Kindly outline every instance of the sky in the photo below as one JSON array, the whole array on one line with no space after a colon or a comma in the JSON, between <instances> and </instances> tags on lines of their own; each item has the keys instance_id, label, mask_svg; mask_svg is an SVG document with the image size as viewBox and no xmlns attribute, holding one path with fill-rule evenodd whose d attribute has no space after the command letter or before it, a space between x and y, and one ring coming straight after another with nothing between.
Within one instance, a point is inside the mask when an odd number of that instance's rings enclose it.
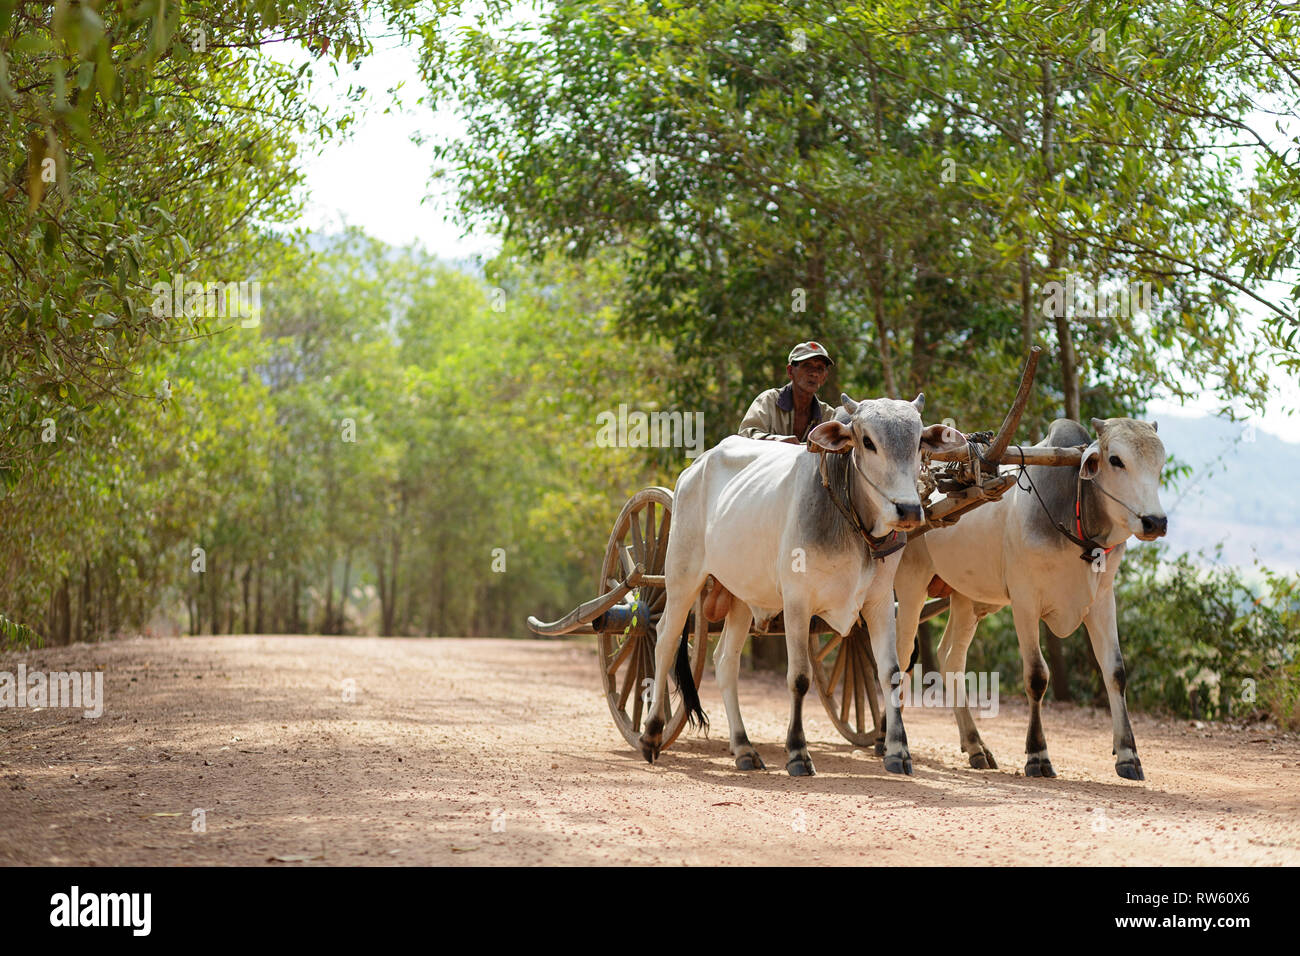
<instances>
[{"instance_id":1,"label":"sky","mask_svg":"<svg viewBox=\"0 0 1300 956\"><path fill-rule=\"evenodd\" d=\"M360 227L370 235L394 245L418 244L443 259L462 262L491 257L501 246L494 235L465 230L453 221L454 193L449 183L431 181L433 159L430 145L418 146L410 138L420 133L428 143L459 136L464 124L449 106L435 110L414 102L423 91L413 51L401 45L395 36L375 34L375 54L361 61L359 69L343 66L336 79L324 60L316 61L311 94L316 102L341 110L355 110L358 117L347 140L333 142L321 149L304 145L300 158L306 178L304 215L298 224L311 229L336 229L346 224ZM1277 374L1273 382L1279 389L1262 416L1248 415L1247 423L1287 441L1300 444L1300 381ZM1148 405L1148 417L1173 416L1192 417L1214 414L1220 405L1210 393L1184 405L1158 398ZM348 86L364 86L368 91L360 106L347 101ZM276 53L277 58L300 64L307 54L287 49ZM394 107L388 91L400 84L403 107ZM368 173L377 167L384 171L380 177Z\"/></svg>"}]
</instances>

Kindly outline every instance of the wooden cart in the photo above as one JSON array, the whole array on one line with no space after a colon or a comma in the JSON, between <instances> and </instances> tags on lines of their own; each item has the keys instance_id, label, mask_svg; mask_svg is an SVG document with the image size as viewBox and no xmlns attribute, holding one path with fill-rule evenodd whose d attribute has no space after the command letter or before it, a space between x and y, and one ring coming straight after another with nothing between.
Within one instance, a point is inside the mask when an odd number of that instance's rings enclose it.
<instances>
[{"instance_id":1,"label":"wooden cart","mask_svg":"<svg viewBox=\"0 0 1300 956\"><path fill-rule=\"evenodd\" d=\"M673 492L657 486L641 489L627 501L614 522L595 585L598 597L581 605L560 620L545 623L530 615L527 626L539 636L597 634L600 677L610 711L619 732L637 750L648 706L645 693L653 679L657 625L667 599L663 570L672 518ZM996 436L987 441L972 440L964 450L933 455L923 466L923 480L952 490L925 506L927 523L908 537L952 523L969 509L1001 497L1017 481L1017 473L998 474L998 464L1080 465L1082 448L1007 448L1027 403L1040 351L1034 347L1025 366L1016 400ZM876 671L866 629L860 623L846 635L837 634L815 616L809 631L809 652L818 693L832 723L847 740L858 746L875 745L882 718ZM722 632L722 622L707 622L703 610L707 586L697 597L684 632L694 680L698 687L703 676L709 634ZM668 712L662 747L669 747L687 723L680 690L670 676ZM765 630L751 629L753 637L785 637L779 614ZM921 620L928 620L948 607L946 597L928 602ZM941 472L934 464L947 463Z\"/></svg>"}]
</instances>

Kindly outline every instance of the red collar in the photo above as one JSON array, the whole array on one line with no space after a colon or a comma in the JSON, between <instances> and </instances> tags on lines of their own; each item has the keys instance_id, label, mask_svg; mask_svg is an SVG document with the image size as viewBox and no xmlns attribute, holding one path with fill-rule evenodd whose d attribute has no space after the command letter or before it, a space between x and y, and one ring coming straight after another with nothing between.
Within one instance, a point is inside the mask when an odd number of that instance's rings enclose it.
<instances>
[{"instance_id":1,"label":"red collar","mask_svg":"<svg viewBox=\"0 0 1300 956\"><path fill-rule=\"evenodd\" d=\"M1077 497L1076 502L1076 528L1077 534L1080 539L1084 539L1084 535L1081 524L1080 501ZM1104 553L1107 555L1117 546L1112 546L1108 548L1103 548Z\"/></svg>"}]
</instances>

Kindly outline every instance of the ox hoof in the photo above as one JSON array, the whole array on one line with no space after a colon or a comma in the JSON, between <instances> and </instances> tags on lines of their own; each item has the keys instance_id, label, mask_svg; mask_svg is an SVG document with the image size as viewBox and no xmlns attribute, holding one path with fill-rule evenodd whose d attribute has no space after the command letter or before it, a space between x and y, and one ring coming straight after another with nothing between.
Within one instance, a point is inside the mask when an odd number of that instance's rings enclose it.
<instances>
[{"instance_id":1,"label":"ox hoof","mask_svg":"<svg viewBox=\"0 0 1300 956\"><path fill-rule=\"evenodd\" d=\"M1126 779L1141 781L1145 779L1143 771L1139 760L1136 756L1129 760L1116 763L1116 771L1119 776Z\"/></svg>"},{"instance_id":2,"label":"ox hoof","mask_svg":"<svg viewBox=\"0 0 1300 956\"><path fill-rule=\"evenodd\" d=\"M888 772L908 775L912 775L912 763L909 756L895 755L885 756L884 763L885 768Z\"/></svg>"},{"instance_id":3,"label":"ox hoof","mask_svg":"<svg viewBox=\"0 0 1300 956\"><path fill-rule=\"evenodd\" d=\"M1048 758L1035 756L1029 758L1026 764L1024 773L1026 777L1044 777L1053 778L1057 776Z\"/></svg>"},{"instance_id":4,"label":"ox hoof","mask_svg":"<svg viewBox=\"0 0 1300 956\"><path fill-rule=\"evenodd\" d=\"M995 760L990 752L986 750L981 750L970 754L969 759L970 766L975 769L983 770L990 769L997 769L997 765Z\"/></svg>"},{"instance_id":5,"label":"ox hoof","mask_svg":"<svg viewBox=\"0 0 1300 956\"><path fill-rule=\"evenodd\" d=\"M643 733L640 738L640 745L641 751L647 762L653 764L661 752L662 748L664 721L661 716L657 715L649 720Z\"/></svg>"},{"instance_id":6,"label":"ox hoof","mask_svg":"<svg viewBox=\"0 0 1300 956\"><path fill-rule=\"evenodd\" d=\"M793 777L806 776L815 776L815 771L811 758L806 757L793 757L787 762L786 767L788 774Z\"/></svg>"},{"instance_id":7,"label":"ox hoof","mask_svg":"<svg viewBox=\"0 0 1300 956\"><path fill-rule=\"evenodd\" d=\"M766 769L765 765L758 753L753 751L739 755L735 759L735 763L737 768L743 771L762 770Z\"/></svg>"}]
</instances>

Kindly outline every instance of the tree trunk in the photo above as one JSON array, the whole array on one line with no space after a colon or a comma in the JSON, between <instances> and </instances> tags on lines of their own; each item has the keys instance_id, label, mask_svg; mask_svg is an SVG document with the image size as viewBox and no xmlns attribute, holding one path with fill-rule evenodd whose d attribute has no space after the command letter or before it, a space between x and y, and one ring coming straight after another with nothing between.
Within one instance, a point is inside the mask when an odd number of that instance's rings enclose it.
<instances>
[{"instance_id":1,"label":"tree trunk","mask_svg":"<svg viewBox=\"0 0 1300 956\"><path fill-rule=\"evenodd\" d=\"M1034 344L1034 337L1036 329L1036 324L1033 312L1030 287L1031 279L1030 260L1028 250L1023 247L1019 260L1022 333L1023 346L1026 353Z\"/></svg>"},{"instance_id":2,"label":"tree trunk","mask_svg":"<svg viewBox=\"0 0 1300 956\"><path fill-rule=\"evenodd\" d=\"M65 646L71 643L72 633L70 583L69 575L65 574L59 594L60 626L58 633L58 639L60 644Z\"/></svg>"},{"instance_id":3,"label":"tree trunk","mask_svg":"<svg viewBox=\"0 0 1300 956\"><path fill-rule=\"evenodd\" d=\"M335 631L336 635L345 633L345 611L350 581L350 568L352 556L352 549L350 546L346 552L344 572L340 594Z\"/></svg>"},{"instance_id":4,"label":"tree trunk","mask_svg":"<svg viewBox=\"0 0 1300 956\"><path fill-rule=\"evenodd\" d=\"M383 632L385 636L392 635L395 615L395 606L398 580L399 576L398 572L400 557L400 534L394 532L392 536L391 555L392 559L391 574L389 581L389 596L382 606L383 620Z\"/></svg>"},{"instance_id":5,"label":"tree trunk","mask_svg":"<svg viewBox=\"0 0 1300 956\"><path fill-rule=\"evenodd\" d=\"M1062 306L1054 316L1058 341L1058 354L1061 370L1065 417L1076 421L1080 420L1080 395L1076 357L1069 321L1070 303L1060 296ZM1054 160L1055 146L1054 132L1056 108L1056 89L1051 61L1042 60L1043 81L1042 154L1047 184L1053 186L1056 176ZM1050 238L1048 273L1052 280L1061 281L1060 269L1064 263L1065 253L1060 237L1054 230Z\"/></svg>"},{"instance_id":6,"label":"tree trunk","mask_svg":"<svg viewBox=\"0 0 1300 956\"><path fill-rule=\"evenodd\" d=\"M1081 421L1080 393L1076 360L1068 318L1058 317L1056 321L1058 337L1058 352L1061 365L1062 383L1064 399L1064 414L1066 418L1076 421Z\"/></svg>"},{"instance_id":7,"label":"tree trunk","mask_svg":"<svg viewBox=\"0 0 1300 956\"><path fill-rule=\"evenodd\" d=\"M436 632L436 626L440 619L440 583L441 562L434 561L431 566L429 614L426 626L426 636L434 636Z\"/></svg>"},{"instance_id":8,"label":"tree trunk","mask_svg":"<svg viewBox=\"0 0 1300 956\"><path fill-rule=\"evenodd\" d=\"M389 599L387 595L387 577L385 571L385 562L381 552L376 558L379 596L381 604L381 614L380 631L381 635L387 635L387 622L389 618Z\"/></svg>"},{"instance_id":9,"label":"tree trunk","mask_svg":"<svg viewBox=\"0 0 1300 956\"><path fill-rule=\"evenodd\" d=\"M208 617L208 632L215 635L220 634L220 577L219 572L215 571L210 560L204 573L211 576L207 583L207 590L209 602Z\"/></svg>"},{"instance_id":10,"label":"tree trunk","mask_svg":"<svg viewBox=\"0 0 1300 956\"><path fill-rule=\"evenodd\" d=\"M883 236L878 229L876 235L876 244L875 267L870 280L873 303L873 318L877 335L878 354L880 358L883 383L887 397L898 398L899 394L893 371L884 312L884 259Z\"/></svg>"},{"instance_id":11,"label":"tree trunk","mask_svg":"<svg viewBox=\"0 0 1300 956\"><path fill-rule=\"evenodd\" d=\"M91 628L90 616L91 612L90 589L90 564L88 559L83 559L83 577L80 598L78 622L79 626L77 640L84 641L88 639Z\"/></svg>"},{"instance_id":12,"label":"tree trunk","mask_svg":"<svg viewBox=\"0 0 1300 956\"><path fill-rule=\"evenodd\" d=\"M321 633L328 635L333 633L334 612L333 607L333 567L334 561L332 553L327 562L327 577L325 591L325 600L324 619L321 626Z\"/></svg>"},{"instance_id":13,"label":"tree trunk","mask_svg":"<svg viewBox=\"0 0 1300 956\"><path fill-rule=\"evenodd\" d=\"M263 583L263 565L259 562L257 566L256 581L256 603L255 632L259 634L263 633L264 622Z\"/></svg>"},{"instance_id":14,"label":"tree trunk","mask_svg":"<svg viewBox=\"0 0 1300 956\"><path fill-rule=\"evenodd\" d=\"M242 577L243 607L243 631L245 634L253 632L251 628L251 589L252 566L248 565Z\"/></svg>"}]
</instances>

